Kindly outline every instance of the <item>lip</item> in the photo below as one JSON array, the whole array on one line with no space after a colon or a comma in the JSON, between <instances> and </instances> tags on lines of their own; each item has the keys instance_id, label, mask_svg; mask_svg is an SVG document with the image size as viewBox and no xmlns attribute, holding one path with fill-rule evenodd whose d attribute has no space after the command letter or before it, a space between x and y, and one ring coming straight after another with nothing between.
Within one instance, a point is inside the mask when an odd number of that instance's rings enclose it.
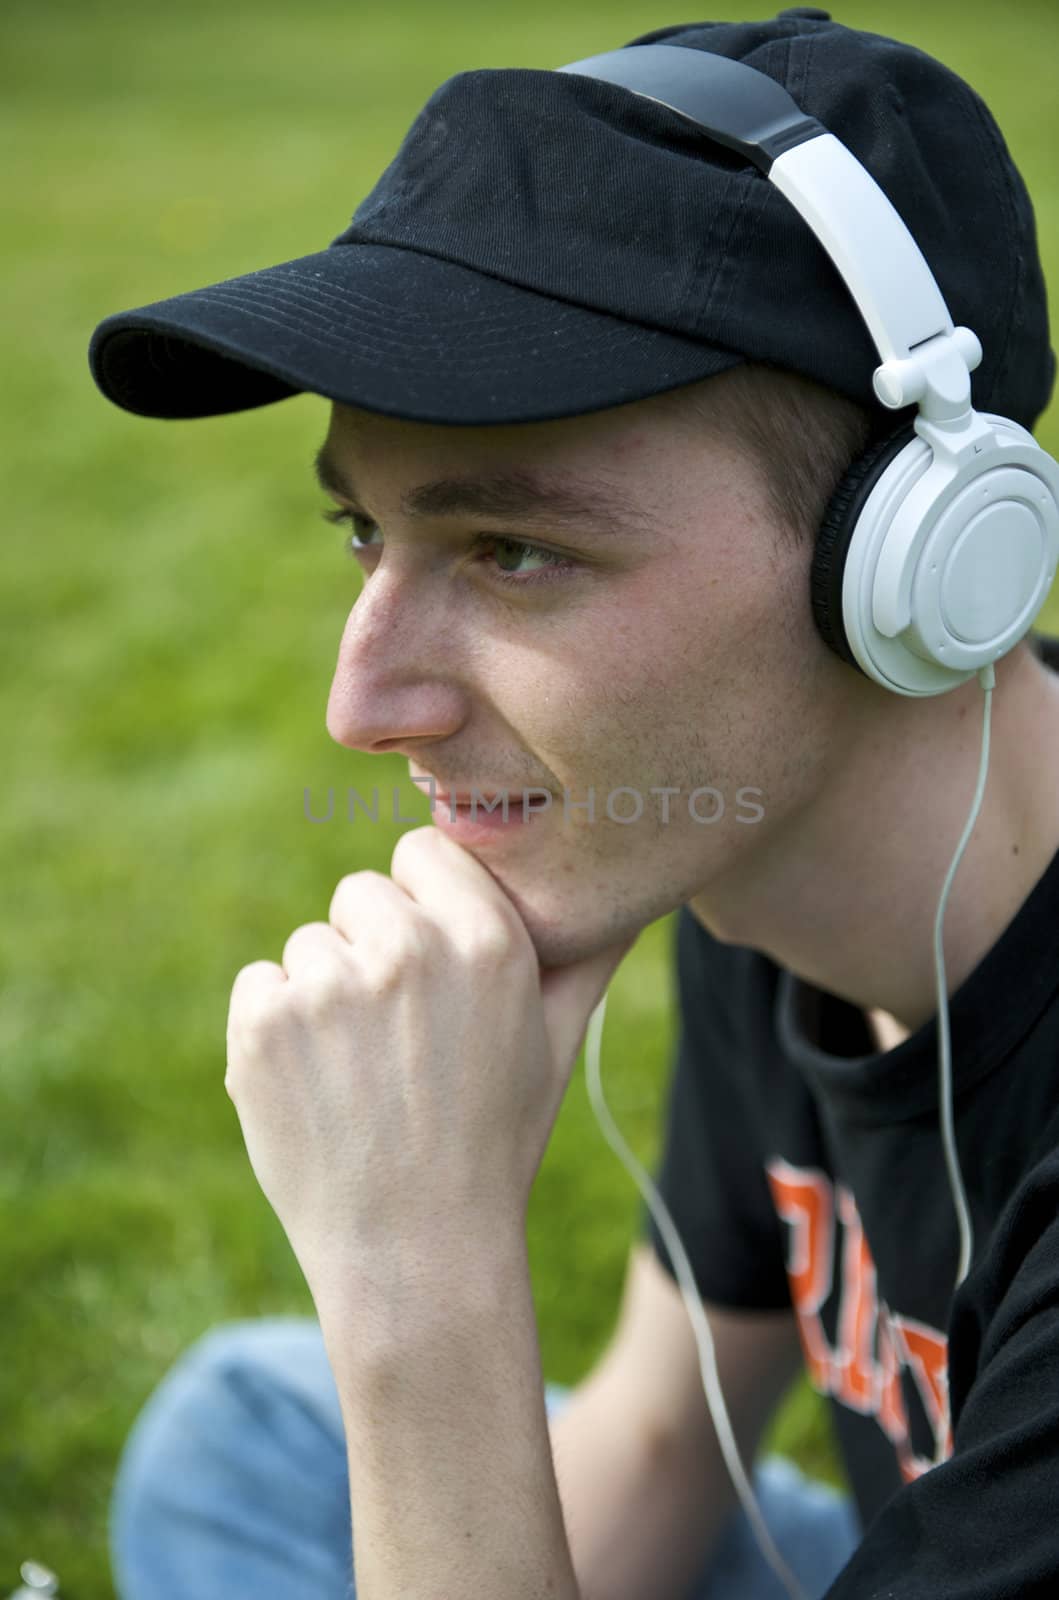
<instances>
[{"instance_id":1,"label":"lip","mask_svg":"<svg viewBox=\"0 0 1059 1600\"><path fill-rule=\"evenodd\" d=\"M442 802L447 804L470 805L473 800L482 804L491 803L497 796L506 793L503 789L486 790L479 787L467 792L458 791L454 793L450 791L435 790L433 798L435 803ZM509 803L511 797L509 791Z\"/></svg>"},{"instance_id":2,"label":"lip","mask_svg":"<svg viewBox=\"0 0 1059 1600\"><path fill-rule=\"evenodd\" d=\"M451 792L435 791L432 798L432 821L440 830L460 843L480 845L492 843L532 824L539 813L532 810L526 811L523 804L523 791L513 792L502 789L493 791L477 788L472 792ZM503 805L498 803L495 810L484 809L505 795L507 799L507 814L505 818Z\"/></svg>"},{"instance_id":3,"label":"lip","mask_svg":"<svg viewBox=\"0 0 1059 1600\"><path fill-rule=\"evenodd\" d=\"M431 803L436 806L472 808L485 815L495 815L503 813L505 799L508 813L524 811L524 795L539 797L543 791L538 789L527 791L515 791L500 787L494 789L476 787L469 792L434 790ZM535 804L532 799L526 815L531 816L543 809L538 799Z\"/></svg>"}]
</instances>

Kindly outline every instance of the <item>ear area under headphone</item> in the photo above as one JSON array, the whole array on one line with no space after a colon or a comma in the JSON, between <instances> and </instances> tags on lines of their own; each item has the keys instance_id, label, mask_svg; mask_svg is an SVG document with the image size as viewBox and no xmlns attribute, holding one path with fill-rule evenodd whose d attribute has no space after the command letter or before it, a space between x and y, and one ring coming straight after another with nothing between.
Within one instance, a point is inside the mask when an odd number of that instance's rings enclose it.
<instances>
[{"instance_id":1,"label":"ear area under headphone","mask_svg":"<svg viewBox=\"0 0 1059 1600\"><path fill-rule=\"evenodd\" d=\"M916 436L911 424L904 425L869 445L850 465L838 483L823 514L817 531L810 574L811 604L817 627L824 641L843 659L859 671L863 670L853 654L848 641L843 616L842 589L846 557L857 521L873 489L890 463Z\"/></svg>"}]
</instances>

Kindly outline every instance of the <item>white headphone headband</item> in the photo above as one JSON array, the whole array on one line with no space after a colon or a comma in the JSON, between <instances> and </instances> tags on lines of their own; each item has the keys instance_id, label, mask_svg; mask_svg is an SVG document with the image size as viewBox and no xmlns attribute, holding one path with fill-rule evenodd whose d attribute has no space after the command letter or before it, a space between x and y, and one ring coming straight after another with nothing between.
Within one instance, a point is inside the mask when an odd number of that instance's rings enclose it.
<instances>
[{"instance_id":1,"label":"white headphone headband","mask_svg":"<svg viewBox=\"0 0 1059 1600\"><path fill-rule=\"evenodd\" d=\"M981 362L981 345L971 330L955 327L934 275L902 218L870 173L835 136L803 112L777 81L742 62L691 48L654 44L611 52L565 66L560 71L599 79L662 104L721 143L752 160L806 221L839 271L866 324L882 363L873 380L878 399L891 410L917 403L923 415L937 421L956 419L970 408L969 372Z\"/></svg>"}]
</instances>

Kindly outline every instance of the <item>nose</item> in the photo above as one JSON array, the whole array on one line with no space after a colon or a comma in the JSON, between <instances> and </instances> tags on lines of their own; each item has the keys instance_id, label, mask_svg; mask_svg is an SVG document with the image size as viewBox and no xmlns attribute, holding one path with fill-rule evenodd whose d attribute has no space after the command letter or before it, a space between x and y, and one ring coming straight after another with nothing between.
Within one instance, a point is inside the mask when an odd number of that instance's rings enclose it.
<instances>
[{"instance_id":1,"label":"nose","mask_svg":"<svg viewBox=\"0 0 1059 1600\"><path fill-rule=\"evenodd\" d=\"M379 568L365 585L349 615L341 639L327 707L326 727L333 740L349 748L375 753L409 748L449 737L461 727L468 715L468 696L455 668L452 631L410 578Z\"/></svg>"}]
</instances>

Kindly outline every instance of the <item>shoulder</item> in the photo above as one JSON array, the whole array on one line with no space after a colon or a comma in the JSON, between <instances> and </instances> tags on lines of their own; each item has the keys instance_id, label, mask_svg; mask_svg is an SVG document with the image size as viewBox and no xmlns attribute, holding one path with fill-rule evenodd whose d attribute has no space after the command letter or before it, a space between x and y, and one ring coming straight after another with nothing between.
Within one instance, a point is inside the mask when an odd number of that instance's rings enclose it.
<instances>
[{"instance_id":1,"label":"shoulder","mask_svg":"<svg viewBox=\"0 0 1059 1600\"><path fill-rule=\"evenodd\" d=\"M1016 1349L1046 1339L1054 1387L1059 1391L1059 1112L1044 1130L1037 1148L1037 1158L1013 1191L988 1236L978 1262L955 1295L950 1333L950 1382L954 1418L970 1403L976 1383L1001 1359L1008 1366Z\"/></svg>"}]
</instances>

